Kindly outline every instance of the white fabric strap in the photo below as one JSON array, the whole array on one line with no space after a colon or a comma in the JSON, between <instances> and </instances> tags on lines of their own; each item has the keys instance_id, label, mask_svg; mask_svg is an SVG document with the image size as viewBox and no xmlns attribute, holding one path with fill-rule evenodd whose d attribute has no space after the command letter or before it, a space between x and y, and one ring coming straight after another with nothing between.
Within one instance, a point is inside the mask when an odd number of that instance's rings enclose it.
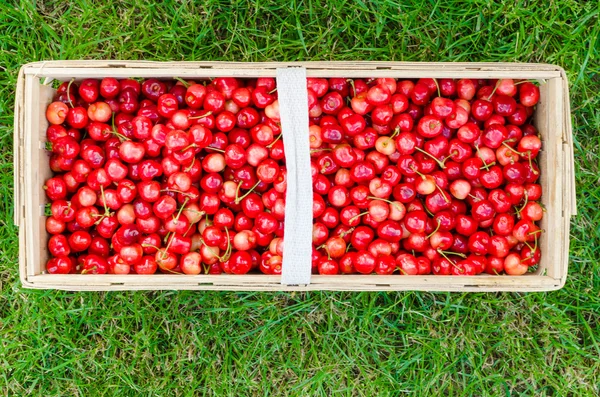
<instances>
[{"instance_id":1,"label":"white fabric strap","mask_svg":"<svg viewBox=\"0 0 600 397\"><path fill-rule=\"evenodd\" d=\"M287 172L287 183L284 236L284 250L281 283L287 285L296 285L309 284L311 275L312 233L312 179L310 169L309 125L306 69L293 67L295 68L277 68L277 87L280 117L283 137Z\"/></svg>"}]
</instances>

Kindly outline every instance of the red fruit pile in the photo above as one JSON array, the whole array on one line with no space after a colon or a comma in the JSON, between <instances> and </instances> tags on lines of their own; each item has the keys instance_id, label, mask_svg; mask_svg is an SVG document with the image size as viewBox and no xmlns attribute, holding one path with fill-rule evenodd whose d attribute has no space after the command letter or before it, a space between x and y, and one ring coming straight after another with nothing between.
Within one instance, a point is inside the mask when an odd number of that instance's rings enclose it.
<instances>
[{"instance_id":1,"label":"red fruit pile","mask_svg":"<svg viewBox=\"0 0 600 397\"><path fill-rule=\"evenodd\" d=\"M52 257L45 266L49 273L129 274L182 273L186 274L221 273L244 274L257 267L264 273L281 273L285 190L287 185L283 145L279 123L267 116L275 111L275 80L271 78L244 80L218 77L208 84L150 79L142 81L106 79L84 79L79 86L73 82L61 84L45 115L50 123L47 132L48 148L52 153L49 165L56 175L45 182L44 188L50 201L46 229L52 235L47 245Z\"/></svg>"},{"instance_id":2,"label":"red fruit pile","mask_svg":"<svg viewBox=\"0 0 600 397\"><path fill-rule=\"evenodd\" d=\"M535 223L542 218L541 189L536 158L541 148L541 142L530 119L540 95L538 87L528 81L499 80L443 79L397 80L389 78L351 80L337 78L333 79L309 79L310 136L314 193L313 270L323 274L355 273L400 274L472 275L482 273L520 275L539 262L541 253L537 243L541 231Z\"/></svg>"},{"instance_id":3,"label":"red fruit pile","mask_svg":"<svg viewBox=\"0 0 600 397\"><path fill-rule=\"evenodd\" d=\"M208 83L162 81L151 79L143 81L106 79L63 83L47 110L50 165L56 175L45 183L51 214L46 220L51 258L46 265L49 273L137 274L168 273L246 273L255 268L266 274L280 274L283 254L283 225L287 182L275 80L270 78L248 79L218 78ZM314 218L312 264L314 273L331 274L347 273L472 275L480 273L522 275L541 260L537 242L541 231L535 222L541 220L539 169L535 161L542 144L530 120L540 92L532 82L508 80L421 80L313 78L308 80Z\"/></svg>"}]
</instances>

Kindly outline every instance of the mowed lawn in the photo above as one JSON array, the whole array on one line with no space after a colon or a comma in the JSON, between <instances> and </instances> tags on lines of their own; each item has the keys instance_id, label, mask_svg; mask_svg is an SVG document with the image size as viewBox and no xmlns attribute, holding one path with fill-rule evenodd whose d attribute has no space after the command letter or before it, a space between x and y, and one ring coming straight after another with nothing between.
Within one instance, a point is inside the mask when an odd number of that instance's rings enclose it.
<instances>
[{"instance_id":1,"label":"mowed lawn","mask_svg":"<svg viewBox=\"0 0 600 397\"><path fill-rule=\"evenodd\" d=\"M95 2L77 1L0 2L0 394L53 396L132 395L155 396L212 395L251 396L278 395L359 396L414 395L437 396L465 395L596 396L600 394L600 198L598 145L600 141L600 31L598 2L572 0L496 2L484 0L461 1L449 7L444 1L285 1L278 5L263 1L210 1L194 6L191 1L167 1L146 5L143 1ZM497 61L547 62L564 66L571 83L579 214L572 222L569 277L563 290L547 293L328 293L131 292L83 293L25 290L20 285L17 266L18 242L13 217L12 143L14 91L19 65L31 61L57 59L105 59L271 61L322 60Z\"/></svg>"}]
</instances>

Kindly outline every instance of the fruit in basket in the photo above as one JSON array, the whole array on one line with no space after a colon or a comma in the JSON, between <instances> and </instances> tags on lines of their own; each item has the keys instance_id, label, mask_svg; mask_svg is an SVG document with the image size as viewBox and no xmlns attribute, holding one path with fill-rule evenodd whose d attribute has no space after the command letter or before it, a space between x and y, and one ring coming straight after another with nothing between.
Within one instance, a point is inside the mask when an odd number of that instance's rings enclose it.
<instances>
[{"instance_id":1,"label":"fruit in basket","mask_svg":"<svg viewBox=\"0 0 600 397\"><path fill-rule=\"evenodd\" d=\"M225 77L208 82L97 79L63 83L46 111L51 169L56 173L43 186L52 206L45 227L50 234L47 272L92 274L215 273L245 274L252 271L281 274L287 179L275 79L240 79ZM313 272L332 275L341 273L419 275L523 274L541 261L538 239L543 232L537 224L543 217L537 160L542 144L529 120L540 97L539 88L531 82L511 80L434 79L400 80L388 78L351 80L310 78L307 82L310 123L311 170L313 181Z\"/></svg>"}]
</instances>

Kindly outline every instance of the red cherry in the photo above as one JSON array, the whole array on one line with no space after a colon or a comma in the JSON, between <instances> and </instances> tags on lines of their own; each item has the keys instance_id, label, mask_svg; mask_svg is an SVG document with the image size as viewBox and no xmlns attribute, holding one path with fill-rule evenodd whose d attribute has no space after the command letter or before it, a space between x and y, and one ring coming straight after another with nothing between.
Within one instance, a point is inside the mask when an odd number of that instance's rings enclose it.
<instances>
[{"instance_id":1,"label":"red cherry","mask_svg":"<svg viewBox=\"0 0 600 397\"><path fill-rule=\"evenodd\" d=\"M519 88L519 100L521 104L527 107L531 107L536 105L540 98L540 93L539 88L532 83L528 82L524 82L526 83L521 84Z\"/></svg>"},{"instance_id":2,"label":"red cherry","mask_svg":"<svg viewBox=\"0 0 600 397\"><path fill-rule=\"evenodd\" d=\"M145 154L145 148L143 144L138 142L128 141L124 141L121 145L119 149L119 154L121 159L126 162L131 164L140 162Z\"/></svg>"},{"instance_id":3,"label":"red cherry","mask_svg":"<svg viewBox=\"0 0 600 397\"><path fill-rule=\"evenodd\" d=\"M437 117L433 116L425 116L420 119L417 128L417 132L422 136L426 138L433 138L439 135L442 131L442 122Z\"/></svg>"},{"instance_id":4,"label":"red cherry","mask_svg":"<svg viewBox=\"0 0 600 397\"><path fill-rule=\"evenodd\" d=\"M483 99L477 99L472 103L471 110L472 115L476 120L483 121L487 120L492 115L493 111L493 105L490 101Z\"/></svg>"},{"instance_id":5,"label":"red cherry","mask_svg":"<svg viewBox=\"0 0 600 397\"><path fill-rule=\"evenodd\" d=\"M490 237L486 232L480 231L469 236L468 245L471 252L475 254L481 255L485 255L488 253L489 241Z\"/></svg>"},{"instance_id":6,"label":"red cherry","mask_svg":"<svg viewBox=\"0 0 600 397\"><path fill-rule=\"evenodd\" d=\"M99 88L99 92L102 97L106 99L112 99L117 97L120 90L120 85L117 79L111 78L104 78L100 83Z\"/></svg>"},{"instance_id":7,"label":"red cherry","mask_svg":"<svg viewBox=\"0 0 600 397\"><path fill-rule=\"evenodd\" d=\"M521 261L521 257L516 253L511 253L505 257L504 262L504 269L507 275L521 275L525 274L528 270L528 266Z\"/></svg>"}]
</instances>

